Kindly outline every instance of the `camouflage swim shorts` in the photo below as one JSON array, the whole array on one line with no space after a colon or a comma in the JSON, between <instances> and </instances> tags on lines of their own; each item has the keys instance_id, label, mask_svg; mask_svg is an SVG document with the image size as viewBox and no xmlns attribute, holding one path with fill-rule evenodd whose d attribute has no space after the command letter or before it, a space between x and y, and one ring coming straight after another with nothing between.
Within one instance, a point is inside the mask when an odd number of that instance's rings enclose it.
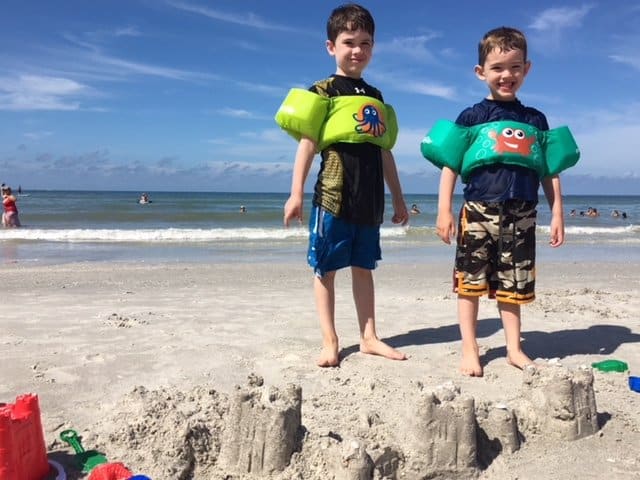
<instances>
[{"instance_id":1,"label":"camouflage swim shorts","mask_svg":"<svg viewBox=\"0 0 640 480\"><path fill-rule=\"evenodd\" d=\"M500 202L465 202L460 212L454 278L454 292L468 296L479 296L485 294L502 302L521 304L532 302L535 297L535 252L536 202L515 200Z\"/></svg>"}]
</instances>

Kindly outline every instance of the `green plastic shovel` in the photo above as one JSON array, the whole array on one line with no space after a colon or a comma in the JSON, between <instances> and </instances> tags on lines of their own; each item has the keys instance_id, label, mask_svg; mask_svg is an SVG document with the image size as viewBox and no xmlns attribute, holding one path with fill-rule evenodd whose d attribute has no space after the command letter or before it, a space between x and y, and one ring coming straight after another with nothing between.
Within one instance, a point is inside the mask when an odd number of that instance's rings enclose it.
<instances>
[{"instance_id":1,"label":"green plastic shovel","mask_svg":"<svg viewBox=\"0 0 640 480\"><path fill-rule=\"evenodd\" d=\"M102 454L95 450L86 451L82 445L79 437L76 431L70 429L68 430L64 430L60 435L61 440L69 444L74 450L76 454L75 458L78 465L82 470L82 472L87 473L100 464L107 463L106 457Z\"/></svg>"}]
</instances>

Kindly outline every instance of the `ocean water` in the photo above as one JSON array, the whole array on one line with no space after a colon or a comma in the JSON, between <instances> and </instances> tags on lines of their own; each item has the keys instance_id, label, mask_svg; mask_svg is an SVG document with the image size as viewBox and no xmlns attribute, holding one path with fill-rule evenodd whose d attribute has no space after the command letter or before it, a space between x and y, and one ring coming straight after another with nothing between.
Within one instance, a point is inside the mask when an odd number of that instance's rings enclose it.
<instances>
[{"instance_id":1,"label":"ocean water","mask_svg":"<svg viewBox=\"0 0 640 480\"><path fill-rule=\"evenodd\" d=\"M23 227L18 229L0 229L0 264L13 262L51 264L105 261L178 262L182 261L215 262L305 262L308 232L306 224L283 228L283 206L287 198L285 193L148 192L151 203L143 205L138 203L140 192L78 191L30 191L18 196L17 202ZM542 195L538 210L538 258L556 261L608 260L622 262L640 260L640 196L564 196L566 235L565 245L558 249L545 248L549 231L550 211ZM387 198L387 213L381 230L384 261L416 263L429 262L436 258L453 258L454 247L443 244L436 236L434 227L437 211L437 195L406 194L405 199L408 207L415 203L421 210L420 214L412 215L409 227L391 225L391 202ZM590 207L598 208L600 217L579 216ZM614 208L627 214L627 219L611 217ZM305 200L305 222L312 199L308 195ZM454 203L457 210L463 199L457 196ZM570 217L569 212L575 209L578 215ZM240 206L245 206L246 212L240 213Z\"/></svg>"}]
</instances>

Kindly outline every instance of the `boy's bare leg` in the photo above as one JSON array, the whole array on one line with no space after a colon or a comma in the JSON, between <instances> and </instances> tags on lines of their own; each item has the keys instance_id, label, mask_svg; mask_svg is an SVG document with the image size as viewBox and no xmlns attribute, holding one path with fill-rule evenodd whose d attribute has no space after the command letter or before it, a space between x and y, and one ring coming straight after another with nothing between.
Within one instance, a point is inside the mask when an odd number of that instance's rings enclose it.
<instances>
[{"instance_id":1,"label":"boy's bare leg","mask_svg":"<svg viewBox=\"0 0 640 480\"><path fill-rule=\"evenodd\" d=\"M510 364L520 369L536 364L522 351L521 344L521 309L519 304L515 304L503 302L499 302L498 305L502 321L506 339L507 361Z\"/></svg>"},{"instance_id":2,"label":"boy's bare leg","mask_svg":"<svg viewBox=\"0 0 640 480\"><path fill-rule=\"evenodd\" d=\"M468 296L458 295L458 316L462 342L462 357L460 365L460 371L463 375L479 377L483 376L483 369L480 362L478 346L476 336L477 321L478 315L479 297L475 296Z\"/></svg>"},{"instance_id":3,"label":"boy's bare leg","mask_svg":"<svg viewBox=\"0 0 640 480\"><path fill-rule=\"evenodd\" d=\"M335 294L334 283L336 271L326 273L323 277L315 277L314 282L314 291L317 311L319 318L322 336L322 347L320 355L317 361L317 365L321 367L331 367L339 365L339 343L335 326Z\"/></svg>"},{"instance_id":4,"label":"boy's bare leg","mask_svg":"<svg viewBox=\"0 0 640 480\"><path fill-rule=\"evenodd\" d=\"M375 297L372 271L357 267L352 267L352 288L354 300L357 312L360 331L360 352L368 354L378 355L395 360L406 360L406 355L383 342L378 338L375 326Z\"/></svg>"}]
</instances>

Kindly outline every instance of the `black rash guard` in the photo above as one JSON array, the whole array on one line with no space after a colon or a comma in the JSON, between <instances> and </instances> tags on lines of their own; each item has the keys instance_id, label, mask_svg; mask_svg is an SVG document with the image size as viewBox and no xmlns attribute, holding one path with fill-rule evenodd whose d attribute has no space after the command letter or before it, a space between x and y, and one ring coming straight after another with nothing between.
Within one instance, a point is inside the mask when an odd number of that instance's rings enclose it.
<instances>
[{"instance_id":1,"label":"black rash guard","mask_svg":"<svg viewBox=\"0 0 640 480\"><path fill-rule=\"evenodd\" d=\"M314 190L313 205L322 207L335 216L351 223L375 226L382 224L384 209L384 179L381 147L368 142L358 143L339 142L331 145L321 152L322 161ZM316 82L309 90L327 98L341 95L364 95L383 101L381 92L363 80L337 75L333 75L327 79Z\"/></svg>"}]
</instances>

